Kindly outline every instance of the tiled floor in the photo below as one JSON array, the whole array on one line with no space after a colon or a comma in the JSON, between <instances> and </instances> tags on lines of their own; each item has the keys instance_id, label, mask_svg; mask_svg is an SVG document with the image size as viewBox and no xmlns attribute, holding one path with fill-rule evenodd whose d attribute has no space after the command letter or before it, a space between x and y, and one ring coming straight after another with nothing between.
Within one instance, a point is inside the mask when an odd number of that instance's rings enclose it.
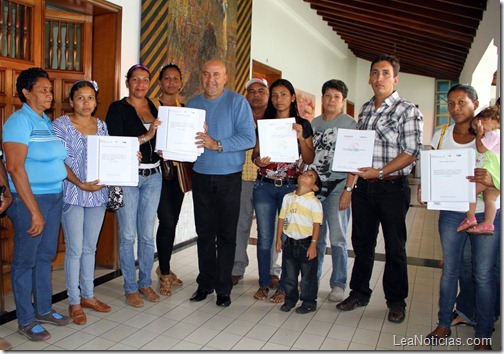
<instances>
[{"instance_id":1,"label":"tiled floor","mask_svg":"<svg viewBox=\"0 0 504 354\"><path fill-rule=\"evenodd\" d=\"M145 306L137 309L126 305L121 277L96 287L96 297L112 306L112 312L105 314L86 309L88 321L83 327L72 324L64 327L46 326L52 336L47 342L32 343L16 332L18 324L15 320L0 326L0 336L11 342L15 350L293 350L472 350L472 346L456 346L432 347L424 345L401 345L401 338L411 339L428 333L436 326L441 269L423 266L409 265L408 272L410 289L406 321L401 324L394 324L387 321L387 313L381 281L384 263L376 260L371 281L373 295L368 306L349 312L342 312L336 309L334 303L326 300L329 293L330 257L326 258L319 292L317 312L308 314L284 313L279 310L280 305L254 299L253 295L257 289L257 265L254 245L248 248L250 263L243 280L233 288L231 306L225 309L215 306L215 295L211 295L204 302L194 303L188 300L196 288L196 277L198 273L196 246L193 245L174 254L172 267L184 282L183 287L173 287L174 293L169 297L163 297L160 303L145 302ZM407 219L409 237L407 247L409 257L440 260L441 254L437 231L437 213L417 207L411 207ZM464 342L473 335L473 328L465 326L452 327L452 338L459 338ZM499 320L493 338L493 349L501 351L501 328ZM63 271L58 271L52 276L55 290L64 287ZM53 305L56 310L66 313L68 306L67 299ZM384 253L383 241L380 235L376 253ZM348 272L350 277L354 258L349 258ZM158 281L154 280L153 287L158 290ZM101 274L106 270L97 270Z\"/></svg>"}]
</instances>

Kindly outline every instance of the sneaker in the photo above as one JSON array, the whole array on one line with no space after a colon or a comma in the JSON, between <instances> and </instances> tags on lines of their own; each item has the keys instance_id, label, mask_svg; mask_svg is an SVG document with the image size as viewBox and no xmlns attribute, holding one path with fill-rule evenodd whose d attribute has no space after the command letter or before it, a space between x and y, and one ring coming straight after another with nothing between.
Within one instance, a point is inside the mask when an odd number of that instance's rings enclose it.
<instances>
[{"instance_id":1,"label":"sneaker","mask_svg":"<svg viewBox=\"0 0 504 354\"><path fill-rule=\"evenodd\" d=\"M285 302L280 308L281 311L285 312L289 312L295 305L296 304Z\"/></svg>"},{"instance_id":2,"label":"sneaker","mask_svg":"<svg viewBox=\"0 0 504 354\"><path fill-rule=\"evenodd\" d=\"M70 323L71 322L71 318L67 316L62 315L53 310L48 314L46 315L35 315L35 317L39 322L52 324L58 326L64 326Z\"/></svg>"},{"instance_id":3,"label":"sneaker","mask_svg":"<svg viewBox=\"0 0 504 354\"><path fill-rule=\"evenodd\" d=\"M139 289L139 293L145 297L148 300L152 302L159 302L160 300L160 296L156 293L154 291L151 287L147 287L145 288L141 288Z\"/></svg>"},{"instance_id":4,"label":"sneaker","mask_svg":"<svg viewBox=\"0 0 504 354\"><path fill-rule=\"evenodd\" d=\"M304 302L303 301L302 305L297 308L296 308L295 312L299 314L305 314L307 313L316 311L316 305L314 304L307 304Z\"/></svg>"},{"instance_id":5,"label":"sneaker","mask_svg":"<svg viewBox=\"0 0 504 354\"><path fill-rule=\"evenodd\" d=\"M352 296L348 296L345 300L338 304L336 306L337 309L343 311L349 311L353 310L357 307L362 307L367 305L369 301L363 301L358 299L358 298Z\"/></svg>"},{"instance_id":6,"label":"sneaker","mask_svg":"<svg viewBox=\"0 0 504 354\"><path fill-rule=\"evenodd\" d=\"M328 300L334 302L339 302L343 301L344 297L344 289L338 286L334 286L328 297Z\"/></svg>"},{"instance_id":7,"label":"sneaker","mask_svg":"<svg viewBox=\"0 0 504 354\"><path fill-rule=\"evenodd\" d=\"M22 334L28 338L29 340L37 342L38 341L43 341L47 340L51 338L51 336L47 330L43 327L36 321L33 321L33 322L27 325L28 326L23 326L19 325L18 328L18 332Z\"/></svg>"}]
</instances>

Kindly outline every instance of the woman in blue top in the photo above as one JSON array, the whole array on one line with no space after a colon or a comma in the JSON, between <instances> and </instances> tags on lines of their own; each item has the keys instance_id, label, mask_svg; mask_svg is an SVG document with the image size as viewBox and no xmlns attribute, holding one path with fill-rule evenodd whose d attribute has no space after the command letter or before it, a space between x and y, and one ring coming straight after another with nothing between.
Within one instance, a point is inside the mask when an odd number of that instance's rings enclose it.
<instances>
[{"instance_id":1,"label":"woman in blue top","mask_svg":"<svg viewBox=\"0 0 504 354\"><path fill-rule=\"evenodd\" d=\"M65 161L68 176L64 183L62 224L66 242L65 265L66 284L69 301L69 314L75 324L82 325L88 321L81 307L90 308L100 312L109 312L111 308L94 297L94 275L96 246L104 217L108 195L104 185L98 185L98 181L86 182L87 148L87 135L108 136L106 124L101 120L91 116L97 106L96 97L98 89L96 82L82 80L74 83L70 88L69 99L70 104L74 111L74 116L63 115L52 123L57 136L61 139L67 151L67 157Z\"/></svg>"},{"instance_id":2,"label":"woman in blue top","mask_svg":"<svg viewBox=\"0 0 504 354\"><path fill-rule=\"evenodd\" d=\"M51 123L44 111L51 108L53 96L51 82L46 71L39 68L30 68L21 72L16 81L17 92L23 106L11 115L3 127L3 144L10 189L13 196L13 201L8 211L14 230L14 252L11 273L12 285L18 323L18 331L32 341L40 341L50 339L50 334L40 324L40 322L62 326L70 323L70 318L62 315L52 310L51 261L56 255L62 208L62 197L63 181L67 176L64 160L67 153L59 138L55 134Z\"/></svg>"}]
</instances>

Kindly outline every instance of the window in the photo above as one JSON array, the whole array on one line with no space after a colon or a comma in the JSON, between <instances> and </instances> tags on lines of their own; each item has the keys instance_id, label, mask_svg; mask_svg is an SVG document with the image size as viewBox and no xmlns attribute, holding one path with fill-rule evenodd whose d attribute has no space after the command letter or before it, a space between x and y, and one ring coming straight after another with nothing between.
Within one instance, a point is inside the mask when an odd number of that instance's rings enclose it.
<instances>
[{"instance_id":1,"label":"window","mask_svg":"<svg viewBox=\"0 0 504 354\"><path fill-rule=\"evenodd\" d=\"M451 118L448 111L447 97L449 89L455 85L459 83L451 80L446 80L436 79L436 94L435 100L436 104L435 111L435 121L434 128L439 129L442 125L447 124L453 124L454 122Z\"/></svg>"}]
</instances>

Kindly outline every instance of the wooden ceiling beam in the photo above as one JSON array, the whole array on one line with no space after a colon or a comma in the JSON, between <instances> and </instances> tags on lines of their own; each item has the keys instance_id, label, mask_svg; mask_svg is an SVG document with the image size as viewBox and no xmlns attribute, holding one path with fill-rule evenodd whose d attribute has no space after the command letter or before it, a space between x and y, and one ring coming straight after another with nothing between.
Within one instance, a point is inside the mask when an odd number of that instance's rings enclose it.
<instances>
[{"instance_id":1,"label":"wooden ceiling beam","mask_svg":"<svg viewBox=\"0 0 504 354\"><path fill-rule=\"evenodd\" d=\"M451 48L455 50L464 52L467 55L470 43L460 44L462 43L456 43L452 41L445 41L439 38L419 35L419 33L411 33L406 36L401 31L391 31L387 28L380 28L376 27L372 28L364 23L355 23L350 24L346 21L339 20L336 22L332 19L325 17L322 18L337 32L340 30L351 29L359 30L364 33L378 33L392 39L402 38L407 40L410 39L413 41L424 43L432 43L440 47Z\"/></svg>"},{"instance_id":2,"label":"wooden ceiling beam","mask_svg":"<svg viewBox=\"0 0 504 354\"><path fill-rule=\"evenodd\" d=\"M463 65L465 61L461 55L450 51L447 51L446 48L441 49L433 47L429 47L425 45L414 44L410 42L403 40L405 41L394 41L396 48L401 49L409 49L413 51L424 52L429 52L435 56L440 56L451 61L462 64ZM390 38L373 35L373 37L353 32L349 30L348 32L338 32L342 38L347 44L354 43L359 43L366 44L368 43L379 42L381 46L384 43L390 42Z\"/></svg>"},{"instance_id":3,"label":"wooden ceiling beam","mask_svg":"<svg viewBox=\"0 0 504 354\"><path fill-rule=\"evenodd\" d=\"M336 4L325 1L317 0L313 0L311 6L313 10L324 9L329 12L336 13L342 11L346 11L381 19L386 21L388 19L394 22L416 23L422 26L428 25L457 33L463 31L473 31L479 24L480 18L472 18L462 17L446 13L440 13L432 9L428 9L421 7L413 7L403 2L390 4L392 6L382 6L377 3L371 3L368 1L351 0Z\"/></svg>"},{"instance_id":4,"label":"wooden ceiling beam","mask_svg":"<svg viewBox=\"0 0 504 354\"><path fill-rule=\"evenodd\" d=\"M447 50L446 43L436 42L434 41L430 42L423 40L419 40L411 37L407 38L403 37L399 34L390 35L387 33L377 32L369 33L369 31L361 30L362 29L356 30L354 26L353 28L340 28L337 30L333 28L342 39L349 38L347 41L370 42L391 42L415 48L424 51L433 51L439 53L443 53L449 57L459 58L462 56L466 56L469 51L467 48L451 47Z\"/></svg>"},{"instance_id":5,"label":"wooden ceiling beam","mask_svg":"<svg viewBox=\"0 0 504 354\"><path fill-rule=\"evenodd\" d=\"M373 52L377 55L381 53L386 53L393 54L398 57L401 62L426 62L429 66L443 70L450 70L455 71L465 63L456 62L444 58L440 56L435 56L420 52L413 49L395 48L388 48L381 43L371 44L361 44L351 43L353 44L348 46L350 50L357 49L364 51Z\"/></svg>"},{"instance_id":6,"label":"wooden ceiling beam","mask_svg":"<svg viewBox=\"0 0 504 354\"><path fill-rule=\"evenodd\" d=\"M464 46L471 43L474 36L472 36L466 33L456 33L447 31L431 29L428 25L418 25L405 23L404 21L395 21L391 19L387 21L380 19L376 19L376 17L368 16L346 11L343 9L337 13L330 13L326 11L318 10L317 15L327 18L339 19L346 22L350 21L349 25L355 22L359 22L367 24L371 29L374 27L386 28L388 30L401 32L405 34L418 35L428 38L437 37L444 40L456 42Z\"/></svg>"},{"instance_id":7,"label":"wooden ceiling beam","mask_svg":"<svg viewBox=\"0 0 504 354\"><path fill-rule=\"evenodd\" d=\"M438 14L443 13L439 17L445 16L445 14L480 21L482 18L482 14L486 8L486 0L482 1L462 1L458 0L450 2L446 2L442 0L408 0L406 6L410 7L410 12L417 12L419 7L428 11L435 12ZM391 6L396 7L396 4L404 5L404 0L391 0ZM470 5L474 3L475 7L466 6L466 4ZM475 27L479 26L476 23ZM363 0L356 0L361 1Z\"/></svg>"}]
</instances>

